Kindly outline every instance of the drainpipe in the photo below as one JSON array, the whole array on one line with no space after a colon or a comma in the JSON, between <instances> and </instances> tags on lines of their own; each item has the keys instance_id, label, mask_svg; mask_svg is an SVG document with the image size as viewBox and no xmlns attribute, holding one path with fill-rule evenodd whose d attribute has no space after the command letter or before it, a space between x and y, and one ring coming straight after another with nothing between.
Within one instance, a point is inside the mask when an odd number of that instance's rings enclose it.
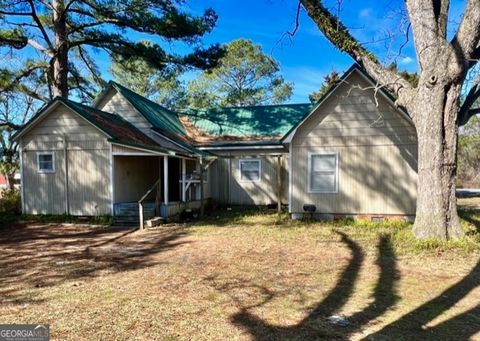
<instances>
[{"instance_id":1,"label":"drainpipe","mask_svg":"<svg viewBox=\"0 0 480 341\"><path fill-rule=\"evenodd\" d=\"M63 136L63 141L64 161L64 173L65 179L64 177L65 191L65 211L66 215L70 215L69 204L69 196L68 175L68 156L67 139L65 133Z\"/></svg>"},{"instance_id":2,"label":"drainpipe","mask_svg":"<svg viewBox=\"0 0 480 341\"><path fill-rule=\"evenodd\" d=\"M204 178L203 180L204 170L203 159L201 155L199 160L200 164L200 216L203 217L204 213Z\"/></svg>"},{"instance_id":3,"label":"drainpipe","mask_svg":"<svg viewBox=\"0 0 480 341\"><path fill-rule=\"evenodd\" d=\"M281 209L282 183L282 173L281 175L282 167L282 156L281 154L277 156L277 204L277 213L279 214L281 213Z\"/></svg>"},{"instance_id":4,"label":"drainpipe","mask_svg":"<svg viewBox=\"0 0 480 341\"><path fill-rule=\"evenodd\" d=\"M230 195L231 189L231 172L232 168L231 161L231 152L229 152L228 155L228 168L227 174L228 172L227 183L227 205L230 206L231 204L231 193Z\"/></svg>"}]
</instances>

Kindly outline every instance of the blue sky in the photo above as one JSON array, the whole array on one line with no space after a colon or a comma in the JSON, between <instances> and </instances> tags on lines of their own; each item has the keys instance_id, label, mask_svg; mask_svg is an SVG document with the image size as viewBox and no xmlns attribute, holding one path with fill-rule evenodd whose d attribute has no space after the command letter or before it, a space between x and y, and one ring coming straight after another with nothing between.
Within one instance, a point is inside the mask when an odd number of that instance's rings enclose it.
<instances>
[{"instance_id":1,"label":"blue sky","mask_svg":"<svg viewBox=\"0 0 480 341\"><path fill-rule=\"evenodd\" d=\"M313 22L302 8L298 30L292 38L285 37L284 33L293 29L295 22L298 0L186 0L183 5L185 11L200 16L206 8L213 8L219 16L217 24L213 31L201 40L206 45L217 43L227 43L238 38L246 38L262 46L263 50L277 60L281 67L281 73L287 81L294 83L294 92L289 103L308 102L308 94L318 89L323 82L324 76L334 70L341 73L347 69L353 62L351 58L335 49L331 43L325 39ZM357 39L378 56L386 65L395 60L399 68L412 72L417 66L411 31L407 42L405 33L407 25L403 0L361 0L323 0L333 13L339 13L342 20ZM126 33L131 40L144 39L155 40L172 53L186 52L185 46L181 44L161 42L151 36L146 36L130 31ZM466 0L452 0L450 14L450 31L454 32L458 23ZM106 80L111 78L108 72L110 61L106 53L101 52L93 56ZM28 57L35 53L30 50L22 52ZM185 76L187 80L195 75L190 73ZM343 6L338 10L339 2Z\"/></svg>"},{"instance_id":2,"label":"blue sky","mask_svg":"<svg viewBox=\"0 0 480 341\"><path fill-rule=\"evenodd\" d=\"M186 3L188 11L200 15L205 8L213 8L219 16L216 28L203 39L204 43L226 43L237 38L247 38L263 47L264 52L271 54L281 64L281 72L285 79L295 84L294 93L289 102L308 102L308 94L318 89L322 83L325 75L334 70L341 72L347 69L353 62L351 58L335 49L331 43L325 39L304 10L301 11L300 25L294 37L281 39L285 32L293 30L297 8L297 0L191 0ZM340 13L340 17L355 37L378 56L381 61L387 64L395 60L399 68L411 72L416 70L417 66L411 30L406 42L407 22L403 19L405 15L404 0L386 0L382 1L366 0L344 0L339 2L343 5L338 12L338 0L324 0L323 2L335 13ZM454 32L466 1L453 0L450 7L450 31Z\"/></svg>"},{"instance_id":3,"label":"blue sky","mask_svg":"<svg viewBox=\"0 0 480 341\"><path fill-rule=\"evenodd\" d=\"M308 102L308 94L318 89L322 83L325 75L333 70L341 72L347 69L353 62L351 58L335 49L322 35L311 19L302 11L298 30L294 37L281 39L284 32L293 30L298 1L262 0L227 1L223 0L195 0L188 2L187 9L199 15L205 8L212 7L219 16L216 28L202 40L206 43L226 43L237 38L247 38L263 47L264 52L271 54L281 64L281 72L285 79L295 84L294 93L289 102ZM347 24L353 34L369 48L379 53L384 60L390 62L395 55L399 68L413 71L416 67L415 56L411 40L398 56L398 45L404 42L405 36L401 34L400 19L397 10L402 7L403 1L352 1L344 0L340 16ZM388 33L401 35L393 39L393 47L389 47L384 39ZM336 10L336 1L326 1L332 5L331 9ZM373 44L373 40L381 40Z\"/></svg>"}]
</instances>

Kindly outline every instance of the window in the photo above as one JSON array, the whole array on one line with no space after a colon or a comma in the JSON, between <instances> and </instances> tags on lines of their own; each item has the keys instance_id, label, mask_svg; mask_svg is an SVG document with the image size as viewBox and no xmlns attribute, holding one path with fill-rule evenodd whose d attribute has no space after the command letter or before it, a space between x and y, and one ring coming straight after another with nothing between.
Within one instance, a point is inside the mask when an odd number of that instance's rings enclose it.
<instances>
[{"instance_id":1,"label":"window","mask_svg":"<svg viewBox=\"0 0 480 341\"><path fill-rule=\"evenodd\" d=\"M245 181L260 181L261 179L261 164L259 159L243 159L239 161L240 175L240 180Z\"/></svg>"},{"instance_id":2,"label":"window","mask_svg":"<svg viewBox=\"0 0 480 341\"><path fill-rule=\"evenodd\" d=\"M308 161L308 191L311 193L338 193L338 153L318 153L316 154L310 154Z\"/></svg>"},{"instance_id":3,"label":"window","mask_svg":"<svg viewBox=\"0 0 480 341\"><path fill-rule=\"evenodd\" d=\"M55 172L55 162L54 153L52 152L44 152L40 153L37 153L37 158L38 172L43 173L51 173Z\"/></svg>"}]
</instances>

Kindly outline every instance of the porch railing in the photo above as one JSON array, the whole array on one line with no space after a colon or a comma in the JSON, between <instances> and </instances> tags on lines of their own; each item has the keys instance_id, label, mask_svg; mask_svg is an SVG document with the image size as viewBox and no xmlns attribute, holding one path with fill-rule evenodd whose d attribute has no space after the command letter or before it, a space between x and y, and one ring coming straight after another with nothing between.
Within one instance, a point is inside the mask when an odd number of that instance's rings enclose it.
<instances>
[{"instance_id":1,"label":"porch railing","mask_svg":"<svg viewBox=\"0 0 480 341\"><path fill-rule=\"evenodd\" d=\"M144 229L144 208L143 204L146 199L159 184L160 183L160 179L158 179L151 187L141 198L138 202L139 206L139 215L140 225L140 229Z\"/></svg>"}]
</instances>

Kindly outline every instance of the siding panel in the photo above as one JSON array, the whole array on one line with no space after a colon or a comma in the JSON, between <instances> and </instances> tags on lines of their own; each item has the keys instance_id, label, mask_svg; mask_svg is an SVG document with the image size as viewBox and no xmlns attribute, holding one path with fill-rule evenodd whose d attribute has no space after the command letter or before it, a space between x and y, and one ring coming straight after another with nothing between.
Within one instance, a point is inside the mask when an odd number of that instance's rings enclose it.
<instances>
[{"instance_id":1,"label":"siding panel","mask_svg":"<svg viewBox=\"0 0 480 341\"><path fill-rule=\"evenodd\" d=\"M292 165L296 165L292 171L292 213L303 213L303 204L315 204L319 213L358 214L401 214L414 215L416 199L417 142L415 128L382 97L375 98L372 90L351 89L348 84L359 84L363 89L370 85L358 75L354 73L349 77L348 81L340 86L297 131L292 141ZM339 156L339 192L330 194L308 193L308 154L319 152L337 152Z\"/></svg>"},{"instance_id":2,"label":"siding panel","mask_svg":"<svg viewBox=\"0 0 480 341\"><path fill-rule=\"evenodd\" d=\"M265 205L277 202L277 196L276 192L277 186L277 156L263 155L233 153L230 157L225 155L220 157L211 167L211 178L216 180L212 181L211 194L212 198L220 202L235 205ZM242 181L240 177L239 160L249 158L260 159L261 163L261 181ZM287 155L283 154L282 167L282 203L287 203L288 199L288 174L286 168L288 164Z\"/></svg>"},{"instance_id":3,"label":"siding panel","mask_svg":"<svg viewBox=\"0 0 480 341\"><path fill-rule=\"evenodd\" d=\"M22 138L23 150L23 177L25 213L34 214L62 214L66 212L66 194L65 173L64 136L67 140L68 170L68 191L70 213L74 215L86 215L107 214L111 213L110 184L110 151L106 136L75 113L60 104L56 109L49 114L35 127ZM55 154L55 173L38 173L37 168L37 152L52 150Z\"/></svg>"}]
</instances>

